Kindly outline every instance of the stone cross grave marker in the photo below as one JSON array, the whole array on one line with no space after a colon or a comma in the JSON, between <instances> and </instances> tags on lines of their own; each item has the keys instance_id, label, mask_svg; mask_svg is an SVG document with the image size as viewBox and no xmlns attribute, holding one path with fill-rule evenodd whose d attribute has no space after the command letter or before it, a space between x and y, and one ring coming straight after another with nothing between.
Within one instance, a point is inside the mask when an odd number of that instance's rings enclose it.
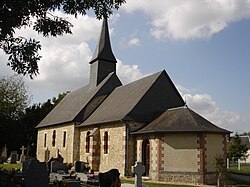
<instances>
[{"instance_id":1,"label":"stone cross grave marker","mask_svg":"<svg viewBox=\"0 0 250 187\"><path fill-rule=\"evenodd\" d=\"M145 166L141 163L143 162L135 162L137 163L133 166L132 167L132 171L135 175L135 187L142 187L142 176L145 171Z\"/></svg>"},{"instance_id":2,"label":"stone cross grave marker","mask_svg":"<svg viewBox=\"0 0 250 187\"><path fill-rule=\"evenodd\" d=\"M27 149L23 146L19 149L22 151L20 157L20 161L22 164L25 160L25 156L24 151Z\"/></svg>"}]
</instances>

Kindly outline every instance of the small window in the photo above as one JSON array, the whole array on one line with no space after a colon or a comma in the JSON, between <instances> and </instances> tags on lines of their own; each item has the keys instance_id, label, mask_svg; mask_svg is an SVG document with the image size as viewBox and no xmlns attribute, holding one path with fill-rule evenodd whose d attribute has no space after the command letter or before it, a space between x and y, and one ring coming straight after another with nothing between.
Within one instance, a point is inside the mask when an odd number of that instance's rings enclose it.
<instances>
[{"instance_id":1,"label":"small window","mask_svg":"<svg viewBox=\"0 0 250 187\"><path fill-rule=\"evenodd\" d=\"M90 131L88 131L86 135L86 153L89 153L90 151Z\"/></svg>"},{"instance_id":2,"label":"small window","mask_svg":"<svg viewBox=\"0 0 250 187\"><path fill-rule=\"evenodd\" d=\"M63 147L66 147L66 138L67 134L66 136L66 131L63 131Z\"/></svg>"},{"instance_id":3,"label":"small window","mask_svg":"<svg viewBox=\"0 0 250 187\"><path fill-rule=\"evenodd\" d=\"M53 132L52 139L52 146L55 147L56 133L55 129Z\"/></svg>"},{"instance_id":4,"label":"small window","mask_svg":"<svg viewBox=\"0 0 250 187\"><path fill-rule=\"evenodd\" d=\"M45 133L44 136L44 147L47 147L47 133Z\"/></svg>"},{"instance_id":5,"label":"small window","mask_svg":"<svg viewBox=\"0 0 250 187\"><path fill-rule=\"evenodd\" d=\"M109 132L105 131L104 136L104 154L108 154L108 133Z\"/></svg>"}]
</instances>

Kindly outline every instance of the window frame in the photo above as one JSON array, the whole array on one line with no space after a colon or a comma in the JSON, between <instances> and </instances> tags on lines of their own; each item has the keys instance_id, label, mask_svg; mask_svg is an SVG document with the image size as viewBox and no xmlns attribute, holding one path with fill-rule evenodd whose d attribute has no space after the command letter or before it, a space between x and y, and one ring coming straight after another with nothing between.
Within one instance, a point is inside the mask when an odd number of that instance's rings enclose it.
<instances>
[{"instance_id":1,"label":"window frame","mask_svg":"<svg viewBox=\"0 0 250 187\"><path fill-rule=\"evenodd\" d=\"M46 148L47 146L47 132L45 132L44 135L44 140L43 147Z\"/></svg>"},{"instance_id":2,"label":"window frame","mask_svg":"<svg viewBox=\"0 0 250 187\"><path fill-rule=\"evenodd\" d=\"M86 153L90 153L90 131L87 131L85 141L85 149Z\"/></svg>"},{"instance_id":3,"label":"window frame","mask_svg":"<svg viewBox=\"0 0 250 187\"><path fill-rule=\"evenodd\" d=\"M53 130L52 137L52 147L55 147L56 143L56 130Z\"/></svg>"},{"instance_id":4,"label":"window frame","mask_svg":"<svg viewBox=\"0 0 250 187\"><path fill-rule=\"evenodd\" d=\"M63 140L62 143L62 147L65 148L66 146L66 144L67 140L66 142L67 138L67 131L65 130L62 131L62 136Z\"/></svg>"},{"instance_id":5,"label":"window frame","mask_svg":"<svg viewBox=\"0 0 250 187\"><path fill-rule=\"evenodd\" d=\"M109 136L108 131L105 131L104 134L104 154L108 154L108 147L109 149L108 144L109 141L108 140Z\"/></svg>"}]
</instances>

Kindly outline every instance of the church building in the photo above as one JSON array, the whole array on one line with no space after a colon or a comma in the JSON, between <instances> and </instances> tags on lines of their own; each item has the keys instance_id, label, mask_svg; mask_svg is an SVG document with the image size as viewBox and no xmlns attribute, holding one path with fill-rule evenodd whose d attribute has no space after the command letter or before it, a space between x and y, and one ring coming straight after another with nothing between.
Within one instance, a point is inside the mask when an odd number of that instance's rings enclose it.
<instances>
[{"instance_id":1,"label":"church building","mask_svg":"<svg viewBox=\"0 0 250 187\"><path fill-rule=\"evenodd\" d=\"M131 167L137 161L142 162L146 169L145 175L155 181L195 183L204 184L215 183L216 177L215 156L225 156L228 137L230 132L216 126L186 106L181 96L165 70L153 74L123 86L116 73L116 65L117 61L111 49L107 19L104 19L98 44L90 62L90 76L88 84L66 95L60 103L38 124L37 159L41 161L47 161L52 157L56 157L59 151L66 163L73 163L77 161L88 162L93 170L97 172L104 172L116 167L123 176L132 176Z\"/></svg>"}]
</instances>

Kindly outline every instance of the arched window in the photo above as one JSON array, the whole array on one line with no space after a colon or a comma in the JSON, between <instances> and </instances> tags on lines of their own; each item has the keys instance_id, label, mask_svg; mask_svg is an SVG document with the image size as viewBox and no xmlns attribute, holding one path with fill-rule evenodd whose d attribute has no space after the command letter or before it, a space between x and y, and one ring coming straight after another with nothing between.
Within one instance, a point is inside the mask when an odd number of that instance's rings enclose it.
<instances>
[{"instance_id":1,"label":"arched window","mask_svg":"<svg viewBox=\"0 0 250 187\"><path fill-rule=\"evenodd\" d=\"M55 129L53 132L52 139L52 146L55 147L56 133Z\"/></svg>"},{"instance_id":2,"label":"arched window","mask_svg":"<svg viewBox=\"0 0 250 187\"><path fill-rule=\"evenodd\" d=\"M109 132L105 131L104 136L104 154L108 154L108 133Z\"/></svg>"},{"instance_id":3,"label":"arched window","mask_svg":"<svg viewBox=\"0 0 250 187\"><path fill-rule=\"evenodd\" d=\"M86 153L89 153L90 151L90 131L88 131L86 135Z\"/></svg>"}]
</instances>

